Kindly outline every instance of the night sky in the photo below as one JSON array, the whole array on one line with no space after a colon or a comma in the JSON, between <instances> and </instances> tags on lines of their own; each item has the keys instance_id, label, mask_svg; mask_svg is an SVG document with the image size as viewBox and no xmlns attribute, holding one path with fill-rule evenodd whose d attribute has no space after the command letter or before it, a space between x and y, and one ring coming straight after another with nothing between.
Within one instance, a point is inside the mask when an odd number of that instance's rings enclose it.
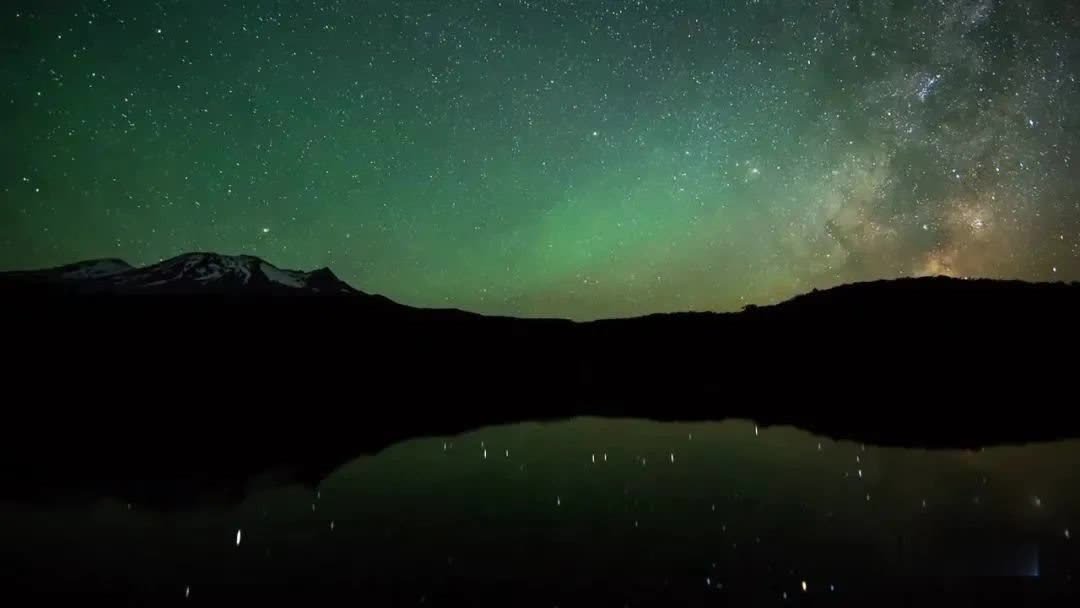
<instances>
[{"instance_id":1,"label":"night sky","mask_svg":"<svg viewBox=\"0 0 1080 608\"><path fill-rule=\"evenodd\" d=\"M675 310L730 310L840 283L873 278L931 274L1080 280L1080 98L1080 11L1071 2L1022 0L903 1L507 0L364 1L15 0L4 3L0 30L0 269L39 267L98 257L118 257L140 265L192 250L255 254L285 269L327 266L356 287L414 305L459 307L489 313L590 318Z\"/></svg>"}]
</instances>

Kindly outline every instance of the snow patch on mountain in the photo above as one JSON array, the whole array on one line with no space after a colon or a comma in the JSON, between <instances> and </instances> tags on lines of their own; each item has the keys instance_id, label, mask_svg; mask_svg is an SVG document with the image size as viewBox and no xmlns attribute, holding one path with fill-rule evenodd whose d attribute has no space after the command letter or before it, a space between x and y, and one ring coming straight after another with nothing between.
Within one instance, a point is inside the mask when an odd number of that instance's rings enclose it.
<instances>
[{"instance_id":1,"label":"snow patch on mountain","mask_svg":"<svg viewBox=\"0 0 1080 608\"><path fill-rule=\"evenodd\" d=\"M306 286L306 274L298 272L282 270L263 262L260 268L264 276L271 281L288 287L297 288L302 288Z\"/></svg>"},{"instance_id":2,"label":"snow patch on mountain","mask_svg":"<svg viewBox=\"0 0 1080 608\"><path fill-rule=\"evenodd\" d=\"M228 278L245 285L250 281L254 269L262 261L252 256L230 256L208 253L193 253L179 256L119 277L120 282L137 284L146 281L152 281L156 284L161 281L187 280L202 283L207 283Z\"/></svg>"},{"instance_id":3,"label":"snow patch on mountain","mask_svg":"<svg viewBox=\"0 0 1080 608\"><path fill-rule=\"evenodd\" d=\"M240 283L245 284L250 280L252 273L252 268L259 260L249 256L225 256L213 254L192 254L181 261L183 265L179 276L202 282L220 279L226 276L236 277Z\"/></svg>"}]
</instances>

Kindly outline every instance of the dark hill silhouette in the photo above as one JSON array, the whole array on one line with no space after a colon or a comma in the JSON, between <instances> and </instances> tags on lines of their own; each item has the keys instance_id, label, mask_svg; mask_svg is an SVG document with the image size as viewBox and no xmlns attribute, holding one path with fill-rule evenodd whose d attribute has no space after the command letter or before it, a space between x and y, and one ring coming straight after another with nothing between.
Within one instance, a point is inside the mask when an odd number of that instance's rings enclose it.
<instances>
[{"instance_id":1,"label":"dark hill silhouette","mask_svg":"<svg viewBox=\"0 0 1080 608\"><path fill-rule=\"evenodd\" d=\"M313 484L341 462L412 436L455 433L486 424L587 415L680 419L752 418L764 424L792 424L823 434L882 444L964 447L1080 436L1072 415L1080 284L926 278L870 282L812 292L779 304L733 313L684 313L579 323L566 320L489 317L457 310L417 309L347 286L326 269L308 273L279 269L257 258L198 253L139 269L115 260L87 262L50 270L0 274L0 295L5 303L6 407L4 428L15 430L1 453L12 493L74 485L101 488L141 479L138 492L158 493L145 479L226 486L266 468L284 467Z\"/></svg>"}]
</instances>

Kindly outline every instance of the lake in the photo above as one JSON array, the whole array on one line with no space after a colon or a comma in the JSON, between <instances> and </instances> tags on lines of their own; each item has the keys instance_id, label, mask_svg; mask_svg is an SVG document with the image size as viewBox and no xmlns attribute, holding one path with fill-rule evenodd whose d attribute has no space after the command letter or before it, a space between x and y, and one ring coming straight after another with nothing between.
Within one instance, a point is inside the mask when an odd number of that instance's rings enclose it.
<instances>
[{"instance_id":1,"label":"lake","mask_svg":"<svg viewBox=\"0 0 1080 608\"><path fill-rule=\"evenodd\" d=\"M553 606L584 596L622 605L677 598L684 603L712 603L726 595L779 603L901 588L931 593L1006 588L1020 593L1074 591L1080 564L1080 440L960 451L886 448L820 437L789 427L758 428L753 422L666 423L581 417L568 421L489 427L458 436L412 439L342 465L315 487L282 482L271 474L250 481L244 496L222 495L184 508L153 507L108 497L53 504L0 501L0 551L17 589L85 592L188 601L329 591L401 606L497 600Z\"/></svg>"}]
</instances>

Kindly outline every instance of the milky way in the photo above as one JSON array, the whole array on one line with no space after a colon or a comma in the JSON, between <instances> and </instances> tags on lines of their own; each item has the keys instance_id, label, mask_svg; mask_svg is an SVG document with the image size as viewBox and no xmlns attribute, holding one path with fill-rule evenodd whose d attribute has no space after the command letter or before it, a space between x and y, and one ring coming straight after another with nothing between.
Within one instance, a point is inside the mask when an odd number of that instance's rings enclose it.
<instances>
[{"instance_id":1,"label":"milky way","mask_svg":"<svg viewBox=\"0 0 1080 608\"><path fill-rule=\"evenodd\" d=\"M124 0L55 3L15 0L0 16L0 269L46 266L92 257L119 257L140 265L191 250L255 254L286 268L331 267L354 286L415 305L460 307L490 313L590 318L675 310L730 310L844 282L924 273L1055 280L1080 279L1080 195L1073 155L1080 151L1079 11L1066 1L751 1L747 2L554 0L345 2Z\"/></svg>"}]
</instances>

